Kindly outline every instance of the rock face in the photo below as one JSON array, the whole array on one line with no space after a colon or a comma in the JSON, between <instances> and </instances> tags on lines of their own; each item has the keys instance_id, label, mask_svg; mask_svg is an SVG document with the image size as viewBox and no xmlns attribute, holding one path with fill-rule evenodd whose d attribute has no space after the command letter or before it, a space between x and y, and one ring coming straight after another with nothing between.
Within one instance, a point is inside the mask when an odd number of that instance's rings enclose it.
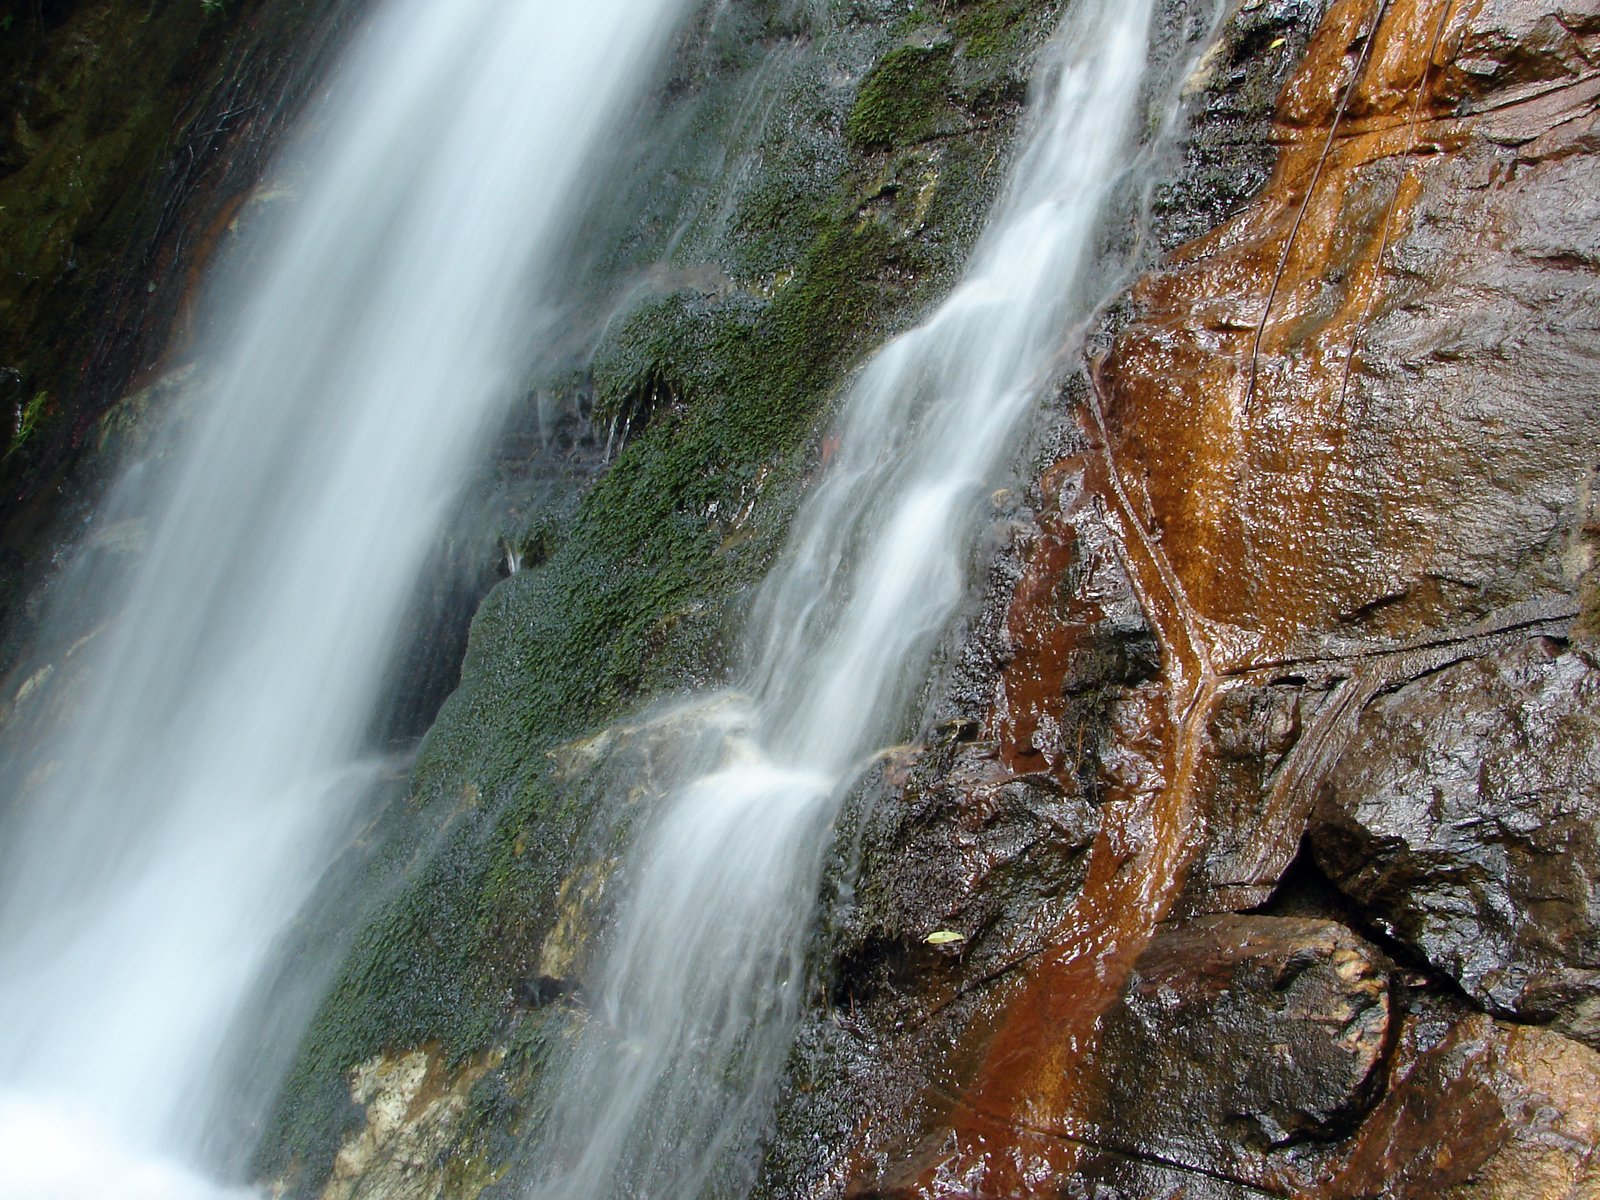
<instances>
[{"instance_id":1,"label":"rock face","mask_svg":"<svg viewBox=\"0 0 1600 1200\"><path fill-rule=\"evenodd\" d=\"M992 0L939 8L882 3L806 6L738 0L699 8L629 149L599 193L593 260L576 264L588 289L570 315L571 344L557 347L529 382L528 428L538 404L583 428L608 467L567 504L539 505L526 458L502 462L482 491L512 495L502 543L517 565L478 609L457 689L418 748L411 793L373 833L383 847L365 887L394 897L370 915L316 1022L263 1143L257 1169L301 1197L318 1196L349 1133L349 1072L377 1056L436 1044L450 1060L494 1052L533 1023L559 1032L587 1019L581 975L604 924L619 841L604 820L647 813L657 798L656 771L674 755L673 711L640 713L650 699L724 678L741 611L776 550L800 489L833 451L820 430L831 399L856 362L954 279L1004 171L1006 149L1022 108L1028 59L1048 35L1059 5ZM948 919L985 921L987 878L1047 893L1027 877L1034 863L1051 859L1057 821L1079 832L1094 816L1072 790L1049 782L995 789L987 822L962 813L929 839L943 852L966 839L985 839L968 903ZM515 1194L518 1166L511 1128L530 1133L541 1102L533 1070L505 1076L499 1103L470 1109L458 1139L492 1146L501 1195ZM886 976L960 958L917 941L933 929L922 914L887 933L866 929L855 961L862 998ZM914 105L896 92L909 73L916 79ZM943 877L962 879L969 867L952 861Z\"/></svg>"},{"instance_id":2,"label":"rock face","mask_svg":"<svg viewBox=\"0 0 1600 1200\"><path fill-rule=\"evenodd\" d=\"M1105 1077L1106 1102L1093 1139L1111 1150L1121 1141L1148 1157L1235 1179L1254 1173L1250 1162L1275 1149L1333 1137L1350 1129L1372 1104L1392 1033L1389 973L1381 954L1341 925L1301 918L1225 916L1176 924L1160 932L1137 961L1121 997L1103 1017L1101 1039L1089 1058Z\"/></svg>"},{"instance_id":3,"label":"rock face","mask_svg":"<svg viewBox=\"0 0 1600 1200\"><path fill-rule=\"evenodd\" d=\"M22 603L41 582L62 526L81 516L115 462L93 453L106 434L95 425L132 386L149 382L163 354L180 355L200 274L230 232L274 144L361 9L363 0L238 0L223 6L176 0L139 7L114 0L0 0L0 93L6 118L0 132L0 483L0 671L11 668L27 628Z\"/></svg>"},{"instance_id":4,"label":"rock face","mask_svg":"<svg viewBox=\"0 0 1600 1200\"><path fill-rule=\"evenodd\" d=\"M1323 784L1310 834L1318 865L1383 928L1491 1011L1530 1020L1550 1020L1592 1044L1600 1035L1600 751L1600 674L1586 657L1543 638L1431 674L1373 702L1362 715L1345 756Z\"/></svg>"},{"instance_id":5,"label":"rock face","mask_svg":"<svg viewBox=\"0 0 1600 1200\"><path fill-rule=\"evenodd\" d=\"M990 925L1031 931L1027 953L958 986L899 977L895 1005L853 1013L850 1039L820 1036L800 1052L808 1074L832 1067L833 1105L797 1096L795 1130L832 1128L825 1177L857 1196L1564 1196L1589 1194L1595 1146L1587 1088L1595 1000L1593 842L1592 483L1600 417L1593 246L1600 11L1423 3L1331 5L1275 101L1272 177L1213 230L1172 250L1113 312L1104 344L1063 398L1078 430L1030 496L1031 528L1015 537L1000 631L968 645L969 678L952 700L1006 768L1094 799L1099 817L1071 884L1048 906L1019 893ZM1202 75L1198 146L1159 219L1180 236L1193 229L1209 145L1253 163L1245 95L1262 90L1260 63L1293 46L1256 7L1233 14ZM1296 995L1262 984L1273 962L1319 961ZM1331 946L1349 947L1370 1018L1343 988ZM1277 930L1285 946L1245 951L1260 921ZM851 1125L829 1117L851 1107L874 1115ZM1295 1021L1320 1005L1339 1019Z\"/></svg>"},{"instance_id":6,"label":"rock face","mask_svg":"<svg viewBox=\"0 0 1600 1200\"><path fill-rule=\"evenodd\" d=\"M425 1050L415 1050L396 1058L378 1057L351 1071L351 1101L362 1109L365 1124L346 1138L335 1160L331 1177L321 1196L325 1200L405 1200L435 1196L446 1189L459 1190L461 1180L485 1174L470 1152L449 1153L471 1099L471 1090L493 1064L476 1064L453 1072Z\"/></svg>"}]
</instances>

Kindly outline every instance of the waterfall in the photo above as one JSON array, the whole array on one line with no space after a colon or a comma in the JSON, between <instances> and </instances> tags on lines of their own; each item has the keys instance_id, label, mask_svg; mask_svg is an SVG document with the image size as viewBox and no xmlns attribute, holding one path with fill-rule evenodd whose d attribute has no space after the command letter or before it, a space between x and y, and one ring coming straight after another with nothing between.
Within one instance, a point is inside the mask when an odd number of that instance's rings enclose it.
<instances>
[{"instance_id":1,"label":"waterfall","mask_svg":"<svg viewBox=\"0 0 1600 1200\"><path fill-rule=\"evenodd\" d=\"M702 703L699 742L678 757L698 763L649 818L618 871L619 901L613 927L584 987L590 1009L576 1047L548 1087L552 1114L533 1152L536 1199L738 1194L749 1185L749 1156L792 1043L802 999L804 956L834 819L861 767L894 735L927 674L936 643L961 601L975 531L1075 323L1084 320L1102 295L1106 271L1100 255L1138 152L1151 20L1150 0L1076 0L1039 66L1036 103L1015 168L957 288L922 324L893 340L866 365L842 402L836 455L797 516L787 549L762 588L750 622L741 687Z\"/></svg>"},{"instance_id":2,"label":"waterfall","mask_svg":"<svg viewBox=\"0 0 1600 1200\"><path fill-rule=\"evenodd\" d=\"M13 789L0 830L0 1192L14 1200L108 1200L221 1195L195 1169L232 1027L282 933L339 847L372 766L362 740L411 583L473 453L517 389L578 215L595 154L642 92L675 24L679 0L588 0L580 5L472 0L390 0L365 29L285 176L297 193L231 280L207 297L208 338L188 387L192 396L112 491L88 538L120 521L146 543L99 627L76 644L44 645L38 656L80 683L56 703L71 713L39 744L10 747ZM91 549L67 574L98 572Z\"/></svg>"}]
</instances>

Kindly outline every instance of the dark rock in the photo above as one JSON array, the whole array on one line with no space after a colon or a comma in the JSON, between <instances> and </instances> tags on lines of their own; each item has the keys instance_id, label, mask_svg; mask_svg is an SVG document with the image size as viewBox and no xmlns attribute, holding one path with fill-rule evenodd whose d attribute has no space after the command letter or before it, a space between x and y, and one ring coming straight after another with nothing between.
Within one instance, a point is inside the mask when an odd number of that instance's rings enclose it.
<instances>
[{"instance_id":1,"label":"dark rock","mask_svg":"<svg viewBox=\"0 0 1600 1200\"><path fill-rule=\"evenodd\" d=\"M514 998L518 1004L528 1008L542 1008L574 994L578 990L575 982L546 975L539 975L520 982L513 990Z\"/></svg>"},{"instance_id":2,"label":"dark rock","mask_svg":"<svg viewBox=\"0 0 1600 1200\"><path fill-rule=\"evenodd\" d=\"M1348 1130L1375 1099L1390 1030L1391 1005L1387 966L1381 952L1333 921L1225 915L1167 926L1140 958L1121 998L1103 1019L1103 1041L1093 1055L1103 1066L1106 1111L1096 1143L1127 1155L1248 1182L1252 1159L1276 1148L1338 1136Z\"/></svg>"},{"instance_id":3,"label":"dark rock","mask_svg":"<svg viewBox=\"0 0 1600 1200\"><path fill-rule=\"evenodd\" d=\"M956 745L940 763L932 755L907 767L888 764L876 785L864 835L859 891L848 923L863 949L849 955L849 961L893 974L906 953L888 948L902 947L924 964L937 960L940 952L921 941L937 929L963 933L962 952L980 967L997 967L1001 962L1036 950L1053 912L1081 888L1085 851L1100 827L1095 805L1046 774L1011 775L994 757L993 747L982 742ZM863 978L857 988L872 988Z\"/></svg>"},{"instance_id":4,"label":"dark rock","mask_svg":"<svg viewBox=\"0 0 1600 1200\"><path fill-rule=\"evenodd\" d=\"M1309 38L1327 7L1326 0L1258 0L1236 6L1229 16L1214 47L1184 86L1194 103L1183 168L1157 190L1153 213L1156 238L1169 249L1210 231L1232 215L1267 183L1278 155L1271 129L1278 95L1303 56Z\"/></svg>"},{"instance_id":5,"label":"dark rock","mask_svg":"<svg viewBox=\"0 0 1600 1200\"><path fill-rule=\"evenodd\" d=\"M1218 1178L1164 1163L1147 1161L1097 1150L1085 1162L1078 1177L1068 1182L1063 1193L1064 1200L1264 1200L1274 1194L1231 1180Z\"/></svg>"},{"instance_id":6,"label":"dark rock","mask_svg":"<svg viewBox=\"0 0 1600 1200\"><path fill-rule=\"evenodd\" d=\"M1311 844L1322 869L1392 934L1494 1012L1555 1022L1590 1043L1600 1042L1600 723L1600 673L1588 659L1544 638L1497 656L1458 664L1379 698L1362 716L1356 738L1326 782L1315 810Z\"/></svg>"},{"instance_id":7,"label":"dark rock","mask_svg":"<svg viewBox=\"0 0 1600 1200\"><path fill-rule=\"evenodd\" d=\"M121 463L127 417L179 373L199 328L199 279L218 257L242 255L252 197L272 152L368 0L229 0L226 16L197 1L131 7L116 0L0 0L0 122L7 128L0 136L0 428L0 671L37 669L23 659L69 552ZM79 637L95 627L86 615Z\"/></svg>"}]
</instances>

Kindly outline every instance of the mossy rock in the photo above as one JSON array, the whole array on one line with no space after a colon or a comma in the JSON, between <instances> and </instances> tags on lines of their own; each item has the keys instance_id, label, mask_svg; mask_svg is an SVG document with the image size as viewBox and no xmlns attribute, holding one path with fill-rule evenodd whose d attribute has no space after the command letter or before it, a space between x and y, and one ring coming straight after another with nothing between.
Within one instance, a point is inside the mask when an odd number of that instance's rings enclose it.
<instances>
[{"instance_id":1,"label":"mossy rock","mask_svg":"<svg viewBox=\"0 0 1600 1200\"><path fill-rule=\"evenodd\" d=\"M933 134L947 110L952 86L951 67L952 47L947 44L928 47L900 46L886 55L863 82L845 129L852 144L869 149L883 149L912 144Z\"/></svg>"},{"instance_id":2,"label":"mossy rock","mask_svg":"<svg viewBox=\"0 0 1600 1200\"><path fill-rule=\"evenodd\" d=\"M968 5L958 10L952 22L952 33L961 45L965 56L974 59L988 59L1012 56L1027 37L1038 7L1027 0L988 0L988 2Z\"/></svg>"},{"instance_id":3,"label":"mossy rock","mask_svg":"<svg viewBox=\"0 0 1600 1200\"><path fill-rule=\"evenodd\" d=\"M804 41L777 87L768 125L732 138L753 156L728 183L701 175L707 140L753 106L746 88L766 83L761 63L723 54L740 78L694 84L725 93L662 99L662 127L685 139L683 154L651 153L651 175L697 193L659 198L643 225L611 218L604 230L628 246L590 257L599 278L628 283L627 265L661 256L649 279L609 308L579 380L563 374L559 389L580 401L610 465L570 507L524 514L515 540L531 552L485 599L474 621L458 687L418 749L410 796L375 834L386 846L370 886L398 897L370 917L307 1041L258 1162L264 1174L283 1177L296 1160L308 1195L325 1175L348 1117L344 1072L373 1054L429 1043L467 1057L507 1043L527 1018L517 996L557 923L567 882L620 850L618 827L597 844L596 814L616 801L609 791L558 766L572 746L607 745L605 733L669 696L727 681L747 600L779 549L790 517L822 454L820 431L844 385L870 349L917 317L955 277L998 185L1015 106L976 119L958 87L950 43L906 56L901 16L886 14L875 23L838 15L839 27ZM873 79L882 89L911 61L932 70L942 124L925 144L912 124L895 125L889 147L846 131ZM473 1117L485 1130L527 1120L534 1083L522 1077Z\"/></svg>"}]
</instances>

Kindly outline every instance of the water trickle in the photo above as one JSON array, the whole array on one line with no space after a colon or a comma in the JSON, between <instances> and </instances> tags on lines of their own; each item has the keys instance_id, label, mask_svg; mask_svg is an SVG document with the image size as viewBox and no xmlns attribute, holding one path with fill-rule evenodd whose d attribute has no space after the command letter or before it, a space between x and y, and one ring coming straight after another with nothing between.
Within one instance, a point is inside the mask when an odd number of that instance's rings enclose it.
<instances>
[{"instance_id":1,"label":"water trickle","mask_svg":"<svg viewBox=\"0 0 1600 1200\"><path fill-rule=\"evenodd\" d=\"M473 452L519 382L599 148L646 81L682 6L678 0L588 0L580 6L493 0L390 0L362 36L288 177L302 181L247 269L208 298L212 335L191 383L194 416L175 415L143 464L127 472L90 534L124 518L144 545L101 626L81 644L39 650L83 683L58 702L71 713L40 745L8 747L14 790L0 840L0 1194L29 1200L214 1194L190 1172L213 1111L231 1028L278 938L327 865L377 764L362 761L362 741L411 582ZM71 573L102 576L89 549ZM263 1055L280 1066L296 1031Z\"/></svg>"},{"instance_id":2,"label":"water trickle","mask_svg":"<svg viewBox=\"0 0 1600 1200\"><path fill-rule=\"evenodd\" d=\"M844 401L835 454L799 514L786 550L761 591L750 626L742 688L706 702L704 727L681 759L699 764L656 809L618 870L619 903L613 928L585 989L590 1010L577 1046L552 1087L553 1114L531 1157L543 1173L535 1198L740 1194L749 1184L749 1157L791 1044L803 997L805 948L835 814L866 759L893 737L926 676L935 645L961 600L976 527L1054 364L1107 286L1106 227L1118 224L1142 130L1137 116L1149 53L1150 0L1078 0L1040 64L1039 99L1014 171L959 287L925 322L891 342L867 364ZM681 711L668 719L675 728L691 723Z\"/></svg>"}]
</instances>

